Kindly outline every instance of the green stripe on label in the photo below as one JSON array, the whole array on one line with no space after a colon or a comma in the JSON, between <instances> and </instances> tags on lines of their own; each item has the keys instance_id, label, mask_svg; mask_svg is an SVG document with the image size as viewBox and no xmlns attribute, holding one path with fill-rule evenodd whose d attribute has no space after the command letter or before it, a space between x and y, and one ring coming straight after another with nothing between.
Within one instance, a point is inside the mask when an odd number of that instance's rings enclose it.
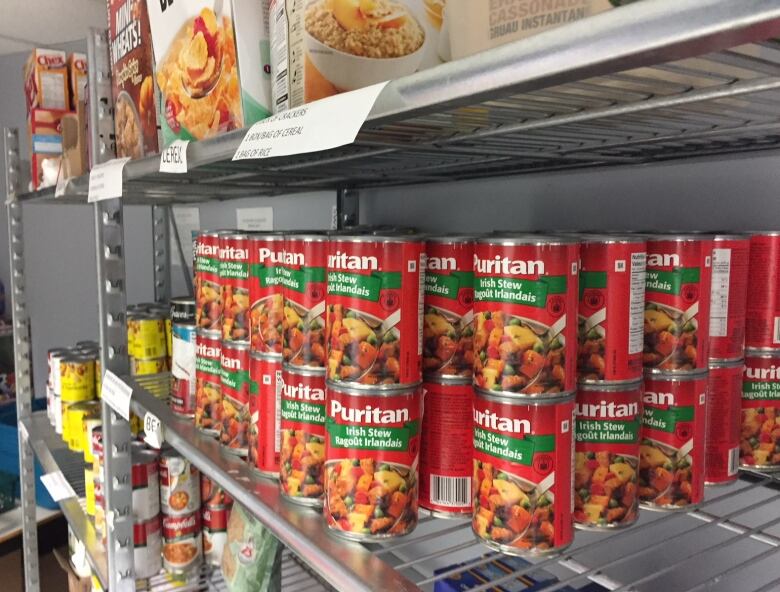
<instances>
[{"instance_id":1,"label":"green stripe on label","mask_svg":"<svg viewBox=\"0 0 780 592\"><path fill-rule=\"evenodd\" d=\"M222 261L219 265L219 277L225 279L248 279L249 277L250 265L246 263L242 263L233 261Z\"/></svg>"},{"instance_id":2,"label":"green stripe on label","mask_svg":"<svg viewBox=\"0 0 780 592\"><path fill-rule=\"evenodd\" d=\"M327 418L325 422L329 437L328 446L334 448L386 451L408 451L409 441L418 434L419 424L417 420L406 423L403 427L351 426L336 423L332 418Z\"/></svg>"},{"instance_id":3,"label":"green stripe on label","mask_svg":"<svg viewBox=\"0 0 780 592\"><path fill-rule=\"evenodd\" d=\"M282 268L274 267L269 267L259 264L253 264L251 267L251 271L252 277L258 278L261 287L263 288L280 286L283 285L283 276L280 272Z\"/></svg>"},{"instance_id":4,"label":"green stripe on label","mask_svg":"<svg viewBox=\"0 0 780 592\"><path fill-rule=\"evenodd\" d=\"M217 275L219 273L220 265L220 261L217 259L208 258L204 257L196 257L196 271L204 273Z\"/></svg>"},{"instance_id":5,"label":"green stripe on label","mask_svg":"<svg viewBox=\"0 0 780 592\"><path fill-rule=\"evenodd\" d=\"M586 289L603 289L607 287L607 281L608 273L599 271L597 272L590 272L582 271L579 275L579 293L580 298Z\"/></svg>"},{"instance_id":6,"label":"green stripe on label","mask_svg":"<svg viewBox=\"0 0 780 592\"><path fill-rule=\"evenodd\" d=\"M206 358L200 357L196 357L196 371L199 371L218 376L221 375L221 364L219 360L214 360Z\"/></svg>"},{"instance_id":7,"label":"green stripe on label","mask_svg":"<svg viewBox=\"0 0 780 592\"><path fill-rule=\"evenodd\" d=\"M324 425L326 420L325 408L325 404L315 404L305 401L282 399L281 404L281 417L287 421L317 425Z\"/></svg>"},{"instance_id":8,"label":"green stripe on label","mask_svg":"<svg viewBox=\"0 0 780 592\"><path fill-rule=\"evenodd\" d=\"M652 292L679 295L683 284L698 283L700 280L700 271L698 267L694 268L682 268L671 271L657 271L648 269L646 272L646 290Z\"/></svg>"},{"instance_id":9,"label":"green stripe on label","mask_svg":"<svg viewBox=\"0 0 780 592\"><path fill-rule=\"evenodd\" d=\"M643 411L642 424L648 428L655 429L671 433L674 432L678 423L692 421L694 417L694 406L676 407L672 407L668 409L662 409L646 406Z\"/></svg>"},{"instance_id":10,"label":"green stripe on label","mask_svg":"<svg viewBox=\"0 0 780 592\"><path fill-rule=\"evenodd\" d=\"M278 273L282 278L282 282L284 286L300 293L304 293L308 284L313 283L324 283L326 279L326 275L325 268L319 267L305 268L298 270L293 270L283 267L278 269Z\"/></svg>"},{"instance_id":11,"label":"green stripe on label","mask_svg":"<svg viewBox=\"0 0 780 592\"><path fill-rule=\"evenodd\" d=\"M583 420L576 420L576 425L575 436L576 442L585 443L634 443L638 441L640 430L640 423L639 419L631 421L595 420Z\"/></svg>"},{"instance_id":12,"label":"green stripe on label","mask_svg":"<svg viewBox=\"0 0 780 592\"><path fill-rule=\"evenodd\" d=\"M369 275L340 272L333 271L328 273L327 286L328 294L356 297L367 300L378 301L381 290L401 288L401 272L375 272Z\"/></svg>"},{"instance_id":13,"label":"green stripe on label","mask_svg":"<svg viewBox=\"0 0 780 592\"><path fill-rule=\"evenodd\" d=\"M555 435L528 436L521 438L512 437L505 434L498 434L475 426L473 437L474 448L492 456L502 458L511 462L530 466L533 462L533 454L541 452L553 452L555 448Z\"/></svg>"},{"instance_id":14,"label":"green stripe on label","mask_svg":"<svg viewBox=\"0 0 780 592\"><path fill-rule=\"evenodd\" d=\"M742 396L743 400L765 400L770 401L780 399L780 383L769 381L743 381Z\"/></svg>"},{"instance_id":15,"label":"green stripe on label","mask_svg":"<svg viewBox=\"0 0 780 592\"><path fill-rule=\"evenodd\" d=\"M234 390L241 390L244 384L250 382L249 371L245 370L233 371L221 367L221 378L223 385Z\"/></svg>"},{"instance_id":16,"label":"green stripe on label","mask_svg":"<svg viewBox=\"0 0 780 592\"><path fill-rule=\"evenodd\" d=\"M475 289L475 300L519 304L541 308L546 306L548 294L566 293L567 276L549 276L536 280L531 280L493 276L477 278Z\"/></svg>"}]
</instances>

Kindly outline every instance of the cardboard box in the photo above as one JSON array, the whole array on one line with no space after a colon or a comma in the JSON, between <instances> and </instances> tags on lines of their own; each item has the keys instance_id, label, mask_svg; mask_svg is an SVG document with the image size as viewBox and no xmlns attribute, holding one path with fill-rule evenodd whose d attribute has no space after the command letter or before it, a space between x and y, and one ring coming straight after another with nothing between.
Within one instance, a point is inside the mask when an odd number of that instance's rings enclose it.
<instances>
[{"instance_id":1,"label":"cardboard box","mask_svg":"<svg viewBox=\"0 0 780 592\"><path fill-rule=\"evenodd\" d=\"M33 49L24 67L24 84L28 114L32 109L39 108L64 110L70 108L70 96L68 82L66 55L63 51L44 49Z\"/></svg>"},{"instance_id":2,"label":"cardboard box","mask_svg":"<svg viewBox=\"0 0 780 592\"><path fill-rule=\"evenodd\" d=\"M28 115L28 135L30 150L31 174L32 189L35 190L56 184L63 149L62 140L62 122L64 117L72 112L64 110L33 108Z\"/></svg>"},{"instance_id":3,"label":"cardboard box","mask_svg":"<svg viewBox=\"0 0 780 592\"><path fill-rule=\"evenodd\" d=\"M80 102L76 113L66 114L62 119L62 154L61 179L67 179L85 174L88 170L87 162L86 133L84 103Z\"/></svg>"},{"instance_id":4,"label":"cardboard box","mask_svg":"<svg viewBox=\"0 0 780 592\"><path fill-rule=\"evenodd\" d=\"M206 0L178 0L147 3L156 65L156 79L161 93L160 122L165 146L175 139L202 139L247 126L270 115L271 105L267 2L255 0L222 0L222 16L213 12L214 2Z\"/></svg>"},{"instance_id":5,"label":"cardboard box","mask_svg":"<svg viewBox=\"0 0 780 592\"><path fill-rule=\"evenodd\" d=\"M64 553L58 549L54 549L52 552L60 566L67 575L68 587L69 592L92 592L92 582L90 577L79 577L75 572L68 559Z\"/></svg>"},{"instance_id":6,"label":"cardboard box","mask_svg":"<svg viewBox=\"0 0 780 592\"><path fill-rule=\"evenodd\" d=\"M67 64L70 89L70 109L76 112L78 103L85 100L87 89L87 56L82 53L69 53Z\"/></svg>"}]
</instances>

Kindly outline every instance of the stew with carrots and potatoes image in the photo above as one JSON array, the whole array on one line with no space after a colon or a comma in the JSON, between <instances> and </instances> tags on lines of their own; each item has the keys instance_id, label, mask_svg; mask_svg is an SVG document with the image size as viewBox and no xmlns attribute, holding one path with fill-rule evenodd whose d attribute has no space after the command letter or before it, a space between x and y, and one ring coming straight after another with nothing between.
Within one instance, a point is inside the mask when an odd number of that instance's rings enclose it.
<instances>
[{"instance_id":1,"label":"stew with carrots and potatoes image","mask_svg":"<svg viewBox=\"0 0 780 592\"><path fill-rule=\"evenodd\" d=\"M589 451L575 453L574 494L574 518L576 522L586 525L601 526L613 526L633 522L637 515L637 458L619 455L606 451Z\"/></svg>"}]
</instances>

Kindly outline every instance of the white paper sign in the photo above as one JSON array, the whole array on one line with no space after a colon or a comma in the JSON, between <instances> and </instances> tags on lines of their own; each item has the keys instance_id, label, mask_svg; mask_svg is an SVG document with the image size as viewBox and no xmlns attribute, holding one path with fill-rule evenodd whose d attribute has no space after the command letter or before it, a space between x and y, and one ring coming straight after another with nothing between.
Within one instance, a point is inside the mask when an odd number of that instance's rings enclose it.
<instances>
[{"instance_id":1,"label":"white paper sign","mask_svg":"<svg viewBox=\"0 0 780 592\"><path fill-rule=\"evenodd\" d=\"M154 414L147 412L144 417L144 439L152 448L160 449L164 441L163 427L159 419Z\"/></svg>"},{"instance_id":2,"label":"white paper sign","mask_svg":"<svg viewBox=\"0 0 780 592\"><path fill-rule=\"evenodd\" d=\"M18 430L22 441L28 441L29 439L29 434L27 429L24 423L20 422L18 425Z\"/></svg>"},{"instance_id":3,"label":"white paper sign","mask_svg":"<svg viewBox=\"0 0 780 592\"><path fill-rule=\"evenodd\" d=\"M123 187L123 171L125 164L130 160L129 156L124 158L119 158L94 166L90 172L88 196L88 202L92 203L103 200L122 197Z\"/></svg>"},{"instance_id":4,"label":"white paper sign","mask_svg":"<svg viewBox=\"0 0 780 592\"><path fill-rule=\"evenodd\" d=\"M61 177L59 177L57 183L55 187L55 198L63 196L65 194L69 180Z\"/></svg>"},{"instance_id":5,"label":"white paper sign","mask_svg":"<svg viewBox=\"0 0 780 592\"><path fill-rule=\"evenodd\" d=\"M166 149L161 152L159 171L165 173L187 173L187 147L190 141L184 140L174 140Z\"/></svg>"},{"instance_id":6,"label":"white paper sign","mask_svg":"<svg viewBox=\"0 0 780 592\"><path fill-rule=\"evenodd\" d=\"M132 392L132 388L123 381L110 370L106 370L103 378L101 392L102 400L106 403L116 412L126 420L129 421L130 413L130 399Z\"/></svg>"},{"instance_id":7,"label":"white paper sign","mask_svg":"<svg viewBox=\"0 0 780 592\"><path fill-rule=\"evenodd\" d=\"M193 243L192 232L200 230L199 207L177 207L172 208L173 216L178 232L183 252L188 265L192 266L192 255ZM170 252L172 253L171 260L172 264L181 266L181 262L177 252L176 240L173 231L170 234Z\"/></svg>"},{"instance_id":8,"label":"white paper sign","mask_svg":"<svg viewBox=\"0 0 780 592\"><path fill-rule=\"evenodd\" d=\"M57 471L52 473L48 473L41 476L41 481L44 485L55 503L56 502L73 497L77 497L73 489L66 479L61 471Z\"/></svg>"},{"instance_id":9,"label":"white paper sign","mask_svg":"<svg viewBox=\"0 0 780 592\"><path fill-rule=\"evenodd\" d=\"M325 98L278 114L254 124L246 134L232 160L257 159L327 150L352 143L366 119L378 96L388 82L383 82L375 85Z\"/></svg>"},{"instance_id":10,"label":"white paper sign","mask_svg":"<svg viewBox=\"0 0 780 592\"><path fill-rule=\"evenodd\" d=\"M254 208L240 208L236 210L237 227L239 230L254 231L264 231L273 230L273 207L256 207Z\"/></svg>"}]
</instances>

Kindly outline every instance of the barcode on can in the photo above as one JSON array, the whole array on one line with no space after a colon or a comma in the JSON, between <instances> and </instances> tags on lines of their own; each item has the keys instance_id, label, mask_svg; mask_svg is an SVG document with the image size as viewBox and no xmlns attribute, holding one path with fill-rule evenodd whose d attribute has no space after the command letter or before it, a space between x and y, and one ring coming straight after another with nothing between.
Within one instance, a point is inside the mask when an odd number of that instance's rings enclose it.
<instances>
[{"instance_id":1,"label":"barcode on can","mask_svg":"<svg viewBox=\"0 0 780 592\"><path fill-rule=\"evenodd\" d=\"M727 472L728 476L736 475L738 471L739 459L739 449L740 448L736 447L729 450L728 457L728 468Z\"/></svg>"},{"instance_id":2,"label":"barcode on can","mask_svg":"<svg viewBox=\"0 0 780 592\"><path fill-rule=\"evenodd\" d=\"M452 477L437 475L431 475L430 479L431 503L443 506L469 506L471 503L471 479L467 477Z\"/></svg>"}]
</instances>

